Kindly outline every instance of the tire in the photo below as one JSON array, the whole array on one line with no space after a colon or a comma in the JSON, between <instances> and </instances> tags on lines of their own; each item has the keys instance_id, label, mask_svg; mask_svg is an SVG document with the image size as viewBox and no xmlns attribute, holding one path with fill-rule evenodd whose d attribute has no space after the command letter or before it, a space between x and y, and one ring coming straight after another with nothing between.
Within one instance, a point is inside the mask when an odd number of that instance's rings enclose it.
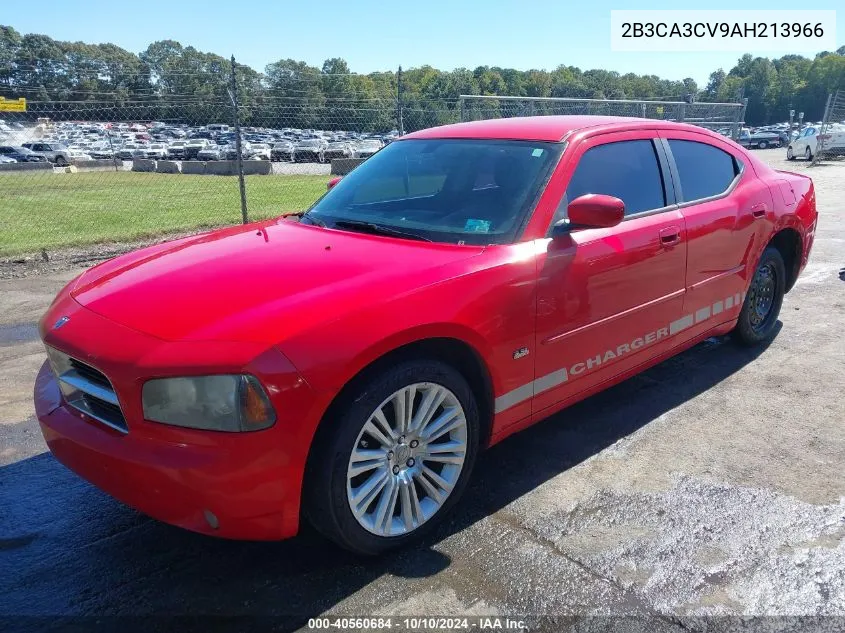
<instances>
[{"instance_id":1,"label":"tire","mask_svg":"<svg viewBox=\"0 0 845 633\"><path fill-rule=\"evenodd\" d=\"M809 146L808 145L805 149L804 156L807 161L812 160L813 156L812 152Z\"/></svg>"},{"instance_id":2,"label":"tire","mask_svg":"<svg viewBox=\"0 0 845 633\"><path fill-rule=\"evenodd\" d=\"M733 337L738 343L748 346L755 345L769 339L773 335L785 292L786 273L784 261L779 251L773 247L767 247L762 255L741 310L736 327L732 332Z\"/></svg>"},{"instance_id":3,"label":"tire","mask_svg":"<svg viewBox=\"0 0 845 633\"><path fill-rule=\"evenodd\" d=\"M57 166L62 167L67 166L68 163L66 159L62 156L57 156L55 162Z\"/></svg>"},{"instance_id":4,"label":"tire","mask_svg":"<svg viewBox=\"0 0 845 633\"><path fill-rule=\"evenodd\" d=\"M760 141L757 146L760 149L766 149L768 148L768 144L767 141Z\"/></svg>"},{"instance_id":5,"label":"tire","mask_svg":"<svg viewBox=\"0 0 845 633\"><path fill-rule=\"evenodd\" d=\"M408 360L367 378L336 411L336 417L324 421L309 458L304 495L305 516L318 531L343 548L362 555L376 555L418 540L440 523L463 493L475 462L479 443L479 412L475 397L463 376L450 365L434 360ZM419 429L400 431L394 402L407 402L409 394L416 394L411 397L413 414L424 408L429 398L442 395L445 399L431 410ZM353 449L368 451L353 462ZM382 433L380 439L368 432L374 428ZM388 427L374 417L380 411ZM445 426L451 429L442 436L436 436ZM445 441L456 450L443 451ZM357 515L352 508L357 495ZM440 446L439 450L428 452L433 446ZM428 477L432 471L438 478Z\"/></svg>"},{"instance_id":6,"label":"tire","mask_svg":"<svg viewBox=\"0 0 845 633\"><path fill-rule=\"evenodd\" d=\"M792 146L787 147L787 160L791 161L795 161L795 157Z\"/></svg>"}]
</instances>

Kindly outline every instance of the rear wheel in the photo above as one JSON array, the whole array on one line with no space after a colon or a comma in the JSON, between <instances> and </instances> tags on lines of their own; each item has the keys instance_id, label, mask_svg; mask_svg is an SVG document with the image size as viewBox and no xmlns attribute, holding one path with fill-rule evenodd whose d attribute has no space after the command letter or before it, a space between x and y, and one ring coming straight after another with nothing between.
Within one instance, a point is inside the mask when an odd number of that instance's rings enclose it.
<instances>
[{"instance_id":1,"label":"rear wheel","mask_svg":"<svg viewBox=\"0 0 845 633\"><path fill-rule=\"evenodd\" d=\"M767 149L768 145L768 142L766 141L760 141L758 144L758 148L761 149Z\"/></svg>"},{"instance_id":2,"label":"rear wheel","mask_svg":"<svg viewBox=\"0 0 845 633\"><path fill-rule=\"evenodd\" d=\"M787 160L791 160L790 161L795 159L795 157L792 146L787 147Z\"/></svg>"},{"instance_id":3,"label":"rear wheel","mask_svg":"<svg viewBox=\"0 0 845 633\"><path fill-rule=\"evenodd\" d=\"M809 146L807 146L804 153L804 156L806 160L812 160L813 155L811 150Z\"/></svg>"},{"instance_id":4,"label":"rear wheel","mask_svg":"<svg viewBox=\"0 0 845 633\"><path fill-rule=\"evenodd\" d=\"M764 251L744 301L737 324L732 333L735 340L744 345L754 345L771 337L774 332L784 295L786 278L784 261L777 248L769 247Z\"/></svg>"},{"instance_id":5,"label":"rear wheel","mask_svg":"<svg viewBox=\"0 0 845 633\"><path fill-rule=\"evenodd\" d=\"M406 361L367 380L338 413L339 419L318 439L309 462L305 502L308 519L323 534L341 546L356 553L373 555L404 545L419 538L437 525L461 496L475 461L479 435L479 414L475 399L464 377L449 365L433 360Z\"/></svg>"}]
</instances>

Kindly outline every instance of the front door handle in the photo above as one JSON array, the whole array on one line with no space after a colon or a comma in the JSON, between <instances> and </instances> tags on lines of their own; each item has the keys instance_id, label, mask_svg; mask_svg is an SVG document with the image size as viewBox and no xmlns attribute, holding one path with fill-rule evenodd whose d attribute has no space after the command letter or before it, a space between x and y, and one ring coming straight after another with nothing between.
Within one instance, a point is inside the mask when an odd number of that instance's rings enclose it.
<instances>
[{"instance_id":1,"label":"front door handle","mask_svg":"<svg viewBox=\"0 0 845 633\"><path fill-rule=\"evenodd\" d=\"M751 211L752 215L755 219L760 219L766 216L767 209L767 205L764 203L760 203L751 207Z\"/></svg>"},{"instance_id":2,"label":"front door handle","mask_svg":"<svg viewBox=\"0 0 845 633\"><path fill-rule=\"evenodd\" d=\"M670 226L659 231L660 242L662 246L667 247L672 246L680 242L680 228L677 226Z\"/></svg>"}]
</instances>

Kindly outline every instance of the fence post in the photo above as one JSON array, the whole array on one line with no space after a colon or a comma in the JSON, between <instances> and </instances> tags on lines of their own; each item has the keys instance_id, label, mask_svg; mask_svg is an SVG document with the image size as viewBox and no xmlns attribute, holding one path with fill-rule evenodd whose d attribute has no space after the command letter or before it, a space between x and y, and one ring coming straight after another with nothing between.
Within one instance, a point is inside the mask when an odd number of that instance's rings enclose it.
<instances>
[{"instance_id":1,"label":"fence post","mask_svg":"<svg viewBox=\"0 0 845 633\"><path fill-rule=\"evenodd\" d=\"M118 166L118 159L114 150L112 139L111 129L108 129L106 136L107 136L110 148L110 151L112 155L114 167L116 172L119 171Z\"/></svg>"},{"instance_id":2,"label":"fence post","mask_svg":"<svg viewBox=\"0 0 845 633\"><path fill-rule=\"evenodd\" d=\"M460 95L459 99L460 117L460 121L462 122L466 121L465 102L464 97Z\"/></svg>"},{"instance_id":3,"label":"fence post","mask_svg":"<svg viewBox=\"0 0 845 633\"><path fill-rule=\"evenodd\" d=\"M817 144L816 151L813 156L811 166L815 166L822 157L824 150L824 143L831 116L833 96L833 93L829 93L825 108L821 127L816 138L818 139Z\"/></svg>"},{"instance_id":4,"label":"fence post","mask_svg":"<svg viewBox=\"0 0 845 633\"><path fill-rule=\"evenodd\" d=\"M745 121L745 115L749 98L742 98L742 106L737 111L738 117L736 117L732 127L732 140L738 141L740 134L742 125Z\"/></svg>"},{"instance_id":5,"label":"fence post","mask_svg":"<svg viewBox=\"0 0 845 633\"><path fill-rule=\"evenodd\" d=\"M402 77L402 69L401 65L398 67L397 78L397 129L400 135L404 135L403 110L403 100Z\"/></svg>"},{"instance_id":6,"label":"fence post","mask_svg":"<svg viewBox=\"0 0 845 633\"><path fill-rule=\"evenodd\" d=\"M241 135L237 86L236 75L236 65L234 55L231 56L231 87L229 91L230 96L233 106L233 118L236 136L236 160L237 164L240 196L243 225L248 223L248 211L243 166L242 144Z\"/></svg>"}]
</instances>

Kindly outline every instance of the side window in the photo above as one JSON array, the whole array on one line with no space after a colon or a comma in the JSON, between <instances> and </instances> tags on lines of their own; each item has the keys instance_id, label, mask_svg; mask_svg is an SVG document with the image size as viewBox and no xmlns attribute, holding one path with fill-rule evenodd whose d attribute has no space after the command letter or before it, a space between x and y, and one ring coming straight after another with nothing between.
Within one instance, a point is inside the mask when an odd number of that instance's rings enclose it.
<instances>
[{"instance_id":1,"label":"side window","mask_svg":"<svg viewBox=\"0 0 845 633\"><path fill-rule=\"evenodd\" d=\"M607 194L621 199L625 205L625 216L661 208L667 205L660 167L652 140L645 139L609 143L591 148L583 154L568 185L554 218L553 223L565 218L567 205L577 197L587 194Z\"/></svg>"},{"instance_id":2,"label":"side window","mask_svg":"<svg viewBox=\"0 0 845 633\"><path fill-rule=\"evenodd\" d=\"M670 139L668 142L677 168L684 202L699 200L724 193L731 185L739 171L737 162L731 154L709 144L693 141Z\"/></svg>"}]
</instances>

